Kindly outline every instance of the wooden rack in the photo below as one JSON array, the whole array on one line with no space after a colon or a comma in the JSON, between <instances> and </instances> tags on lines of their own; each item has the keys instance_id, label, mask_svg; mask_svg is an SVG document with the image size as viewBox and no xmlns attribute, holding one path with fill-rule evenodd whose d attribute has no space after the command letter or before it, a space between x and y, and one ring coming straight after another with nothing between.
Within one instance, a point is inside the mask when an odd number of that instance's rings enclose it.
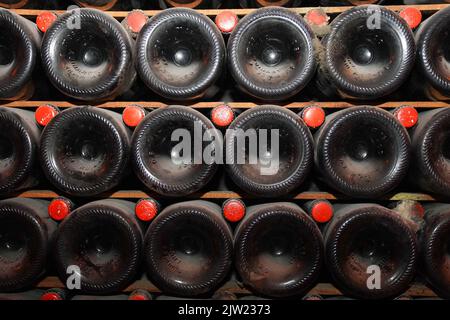
<instances>
[{"instance_id":1,"label":"wooden rack","mask_svg":"<svg viewBox=\"0 0 450 320\"><path fill-rule=\"evenodd\" d=\"M286 104L278 104L284 107L292 109L301 109L313 105L328 109L339 109L346 108L358 105L370 105L387 109L393 109L404 106L411 106L417 108L443 108L450 107L449 103L438 101L407 101L385 102L378 104L373 104L369 102L349 103L351 102L321 102L310 101L306 102L294 102ZM76 104L64 101L16 101L12 102L5 102L1 104L1 106L21 108L35 108L42 105L49 104L62 108L66 108L78 105L93 105L90 103L77 102ZM113 101L99 104L92 104L98 107L110 109L120 109L132 104L139 105L145 108L157 108L167 106L167 104L161 102L135 101ZM260 104L249 102L232 102L217 101L213 102L199 102L188 106L197 109L208 109L222 104L226 104L235 109L246 109L258 106Z\"/></svg>"},{"instance_id":2,"label":"wooden rack","mask_svg":"<svg viewBox=\"0 0 450 320\"><path fill-rule=\"evenodd\" d=\"M209 16L215 16L224 11L231 11L235 13L239 16L243 16L250 13L256 9L208 9L206 10L196 10L199 12ZM414 7L420 10L425 13L432 13L437 11L450 5L450 4L427 4L423 5L411 5L408 7ZM340 6L336 7L321 7L327 14L338 14L343 12L353 7L351 6ZM44 10L22 9L15 9L14 11L19 14L23 16L31 17L35 17L40 14ZM122 11L104 11L116 18L123 18L127 16L128 12ZM291 8L291 10L299 14L304 14L314 8L308 7L301 7L299 8ZM400 11L407 6L401 5L392 5L390 6L383 6L389 9L395 11ZM162 10L143 10L146 15L151 16L158 14ZM60 14L64 13L64 10L56 10L55 13Z\"/></svg>"},{"instance_id":3,"label":"wooden rack","mask_svg":"<svg viewBox=\"0 0 450 320\"><path fill-rule=\"evenodd\" d=\"M450 107L449 103L441 102L419 101L401 101L399 102L386 102L374 105L382 108L391 109L403 106L412 106L418 108L433 108ZM16 101L12 102L1 103L2 106L21 108L35 108L44 104L51 104L61 108L65 108L77 105L84 105L84 103L72 103L65 101ZM349 102L293 102L282 106L293 109L298 109L313 105L331 109L347 108L356 105ZM209 199L252 198L247 195L231 191L210 191L193 194L191 198ZM135 101L131 102L123 101L115 101L97 104L98 107L113 109L119 109L131 104L137 104L147 108L156 108L166 106L163 102ZM302 200L324 199L333 200L345 199L345 197L327 192L309 191L290 196L291 199ZM154 196L156 195L140 190L119 190L98 196L99 197L136 199ZM257 104L248 102L199 102L189 106L198 109L208 109L225 103L235 109L245 109L257 106ZM421 193L398 193L387 196L382 200L396 201L400 200L435 201L433 196ZM416 283L404 294L415 297L436 297L435 293L423 284ZM18 194L15 196L30 198L53 198L58 197L60 193L50 190L30 190ZM341 295L341 292L332 285L327 283L319 283L309 293L327 296ZM148 280L144 278L135 282L123 291L130 292L136 289L145 289L153 293L160 293L159 289ZM235 281L228 281L218 291L229 291L236 294L251 294L251 292ZM242 17L256 9L232 9L218 10L196 10L206 15L213 17L224 11L231 11ZM44 279L36 286L40 288L64 288L63 284L57 277L51 276ZM408 6L417 8L427 15L449 6L450 4L428 4L426 5L414 5ZM44 10L17 9L13 11L18 14L33 19L39 15ZM339 7L322 7L326 14L337 15L353 7L343 6ZM122 11L105 11L119 20L127 16L128 12ZM292 8L290 9L299 14L304 14L314 8L308 7ZM400 11L406 7L401 5L384 6L392 11ZM146 15L153 16L161 12L161 10L143 10ZM64 10L58 10L54 13L63 14ZM357 103L361 105L365 103Z\"/></svg>"}]
</instances>

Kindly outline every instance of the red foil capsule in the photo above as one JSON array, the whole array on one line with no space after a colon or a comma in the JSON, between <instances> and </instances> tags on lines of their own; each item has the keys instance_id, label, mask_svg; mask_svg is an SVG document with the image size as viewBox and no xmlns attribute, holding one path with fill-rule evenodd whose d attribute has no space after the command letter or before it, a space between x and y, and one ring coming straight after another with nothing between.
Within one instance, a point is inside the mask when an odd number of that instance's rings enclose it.
<instances>
[{"instance_id":1,"label":"red foil capsule","mask_svg":"<svg viewBox=\"0 0 450 320\"><path fill-rule=\"evenodd\" d=\"M236 199L230 199L226 201L225 201L222 208L225 219L231 222L237 222L241 220L242 220L245 215L246 209L245 205L242 200Z\"/></svg>"},{"instance_id":2,"label":"red foil capsule","mask_svg":"<svg viewBox=\"0 0 450 320\"><path fill-rule=\"evenodd\" d=\"M157 202L154 200L149 198L147 199L143 199L139 200L135 207L135 213L139 220L146 222L148 222L154 219L158 213L159 208Z\"/></svg>"},{"instance_id":3,"label":"red foil capsule","mask_svg":"<svg viewBox=\"0 0 450 320\"><path fill-rule=\"evenodd\" d=\"M62 197L58 197L60 198L53 199L50 203L48 207L48 213L51 218L56 221L61 221L69 215L73 208L73 206L72 202L68 199Z\"/></svg>"}]
</instances>

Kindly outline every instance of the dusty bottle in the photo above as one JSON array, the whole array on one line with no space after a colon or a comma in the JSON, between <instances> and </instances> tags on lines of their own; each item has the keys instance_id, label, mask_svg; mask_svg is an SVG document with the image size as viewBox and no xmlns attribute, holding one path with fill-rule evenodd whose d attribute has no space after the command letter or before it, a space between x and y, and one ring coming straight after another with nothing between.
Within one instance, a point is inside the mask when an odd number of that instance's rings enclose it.
<instances>
[{"instance_id":1,"label":"dusty bottle","mask_svg":"<svg viewBox=\"0 0 450 320\"><path fill-rule=\"evenodd\" d=\"M25 7L28 3L30 1L26 0L3 0L1 1L0 2L0 7L11 9L15 9Z\"/></svg>"},{"instance_id":2,"label":"dusty bottle","mask_svg":"<svg viewBox=\"0 0 450 320\"><path fill-rule=\"evenodd\" d=\"M228 42L229 69L238 86L245 92L261 100L270 101L283 100L293 96L302 90L312 78L316 69L314 43L315 36L302 17L285 8L270 7L259 9L243 18L233 31Z\"/></svg>"},{"instance_id":3,"label":"dusty bottle","mask_svg":"<svg viewBox=\"0 0 450 320\"><path fill-rule=\"evenodd\" d=\"M47 212L48 201L20 198L13 198L0 201L0 292L15 291L29 287L35 284L43 275L46 269L48 256L52 246L53 234L56 229L56 223L48 217Z\"/></svg>"},{"instance_id":4,"label":"dusty bottle","mask_svg":"<svg viewBox=\"0 0 450 320\"><path fill-rule=\"evenodd\" d=\"M131 37L117 20L99 10L83 8L69 11L61 15L45 33L42 43L41 55L44 69L48 77L55 87L65 95L81 100L87 101L113 99L128 90L131 86L135 78L133 46Z\"/></svg>"},{"instance_id":5,"label":"dusty bottle","mask_svg":"<svg viewBox=\"0 0 450 320\"><path fill-rule=\"evenodd\" d=\"M146 290L140 289L136 289L128 295L128 300L136 301L140 301L153 300L152 294Z\"/></svg>"},{"instance_id":6,"label":"dusty bottle","mask_svg":"<svg viewBox=\"0 0 450 320\"><path fill-rule=\"evenodd\" d=\"M302 4L302 0L239 0L240 6L244 8L264 7L271 6L277 6L294 7L298 7Z\"/></svg>"},{"instance_id":7,"label":"dusty bottle","mask_svg":"<svg viewBox=\"0 0 450 320\"><path fill-rule=\"evenodd\" d=\"M197 296L203 294L210 293L219 286L230 270L232 262L233 248L232 231L221 215L221 209L217 204L199 200L178 203L168 206L157 216L148 229L145 237L144 254L148 276L163 292L180 296Z\"/></svg>"},{"instance_id":8,"label":"dusty bottle","mask_svg":"<svg viewBox=\"0 0 450 320\"><path fill-rule=\"evenodd\" d=\"M386 1L384 0L320 0L320 5L323 6L350 6L352 5L354 6L367 5L382 4Z\"/></svg>"},{"instance_id":9,"label":"dusty bottle","mask_svg":"<svg viewBox=\"0 0 450 320\"><path fill-rule=\"evenodd\" d=\"M344 98L361 99L376 99L390 94L399 88L410 74L415 60L415 46L413 33L404 19L394 12L381 6L359 6L348 10L336 17L331 24L331 32L323 38L322 43L323 48L320 54L320 63L316 80L316 86L323 95L330 97L340 96Z\"/></svg>"},{"instance_id":10,"label":"dusty bottle","mask_svg":"<svg viewBox=\"0 0 450 320\"><path fill-rule=\"evenodd\" d=\"M71 295L69 291L69 290L64 289L60 288L51 288L44 291L39 298L39 300L44 301L57 301L70 300Z\"/></svg>"},{"instance_id":11,"label":"dusty bottle","mask_svg":"<svg viewBox=\"0 0 450 320\"><path fill-rule=\"evenodd\" d=\"M445 299L450 299L450 204L433 203L425 205L425 213L424 217L425 221L424 227L421 231L421 249L423 270L428 281L438 295Z\"/></svg>"},{"instance_id":12,"label":"dusty bottle","mask_svg":"<svg viewBox=\"0 0 450 320\"><path fill-rule=\"evenodd\" d=\"M152 111L141 122L135 130L133 135L131 153L132 163L135 173L144 184L150 189L166 196L182 196L196 192L208 183L214 175L218 166L216 159L204 159L205 154L213 155L217 152L221 154L222 136L220 132L216 130L210 120L194 109L181 106L170 106ZM211 141L219 142L218 145Z\"/></svg>"},{"instance_id":13,"label":"dusty bottle","mask_svg":"<svg viewBox=\"0 0 450 320\"><path fill-rule=\"evenodd\" d=\"M172 300L170 301L197 300L238 300L238 299L233 293L225 291L226 292L218 291L212 297L208 298L192 298L173 296L161 295L156 298L156 300L163 301Z\"/></svg>"},{"instance_id":14,"label":"dusty bottle","mask_svg":"<svg viewBox=\"0 0 450 320\"><path fill-rule=\"evenodd\" d=\"M37 155L41 131L35 121L33 112L14 108L0 107L0 194L10 194L19 190L31 187L37 184Z\"/></svg>"},{"instance_id":15,"label":"dusty bottle","mask_svg":"<svg viewBox=\"0 0 450 320\"><path fill-rule=\"evenodd\" d=\"M438 100L450 100L450 31L450 8L447 7L437 12L423 22L416 32L415 36L417 44L417 64L416 86L421 88L429 99Z\"/></svg>"},{"instance_id":16,"label":"dusty bottle","mask_svg":"<svg viewBox=\"0 0 450 320\"><path fill-rule=\"evenodd\" d=\"M0 0L0 7L3 7L9 9L31 8L36 9L65 9L72 1L60 0L45 1L39 0Z\"/></svg>"},{"instance_id":17,"label":"dusty bottle","mask_svg":"<svg viewBox=\"0 0 450 320\"><path fill-rule=\"evenodd\" d=\"M124 294L120 294L116 295L76 295L70 300L77 301L121 301L128 300L128 296Z\"/></svg>"},{"instance_id":18,"label":"dusty bottle","mask_svg":"<svg viewBox=\"0 0 450 320\"><path fill-rule=\"evenodd\" d=\"M352 204L350 205L336 205L337 209L334 218L326 227L324 231L326 265L335 284L343 294L359 299L384 299L396 297L407 290L414 277L417 266L417 258L418 252L416 235L405 218L393 211L375 204Z\"/></svg>"},{"instance_id":19,"label":"dusty bottle","mask_svg":"<svg viewBox=\"0 0 450 320\"><path fill-rule=\"evenodd\" d=\"M124 125L120 114L111 111L89 106L83 107L71 107L58 114L44 129L41 137L40 152L41 166L48 180L59 189L74 196L90 196L104 192L116 186L127 172L131 135L131 131Z\"/></svg>"},{"instance_id":20,"label":"dusty bottle","mask_svg":"<svg viewBox=\"0 0 450 320\"><path fill-rule=\"evenodd\" d=\"M372 198L379 197L391 191L398 186L406 175L410 161L410 139L407 131L391 113L380 108L368 106L359 106L338 111L327 116L325 122L315 134L315 163L323 181L333 188L345 194L353 197Z\"/></svg>"},{"instance_id":21,"label":"dusty bottle","mask_svg":"<svg viewBox=\"0 0 450 320\"><path fill-rule=\"evenodd\" d=\"M140 10L133 10L127 13L127 15L121 22L122 25L125 29L131 35L133 39L136 39L139 33L145 24L148 22L149 18L145 13L144 11Z\"/></svg>"},{"instance_id":22,"label":"dusty bottle","mask_svg":"<svg viewBox=\"0 0 450 320\"><path fill-rule=\"evenodd\" d=\"M44 290L40 289L33 289L26 291L18 292L4 293L0 293L0 301L8 300L9 301L25 301L34 300L32 301L40 300L41 297L44 292Z\"/></svg>"},{"instance_id":23,"label":"dusty bottle","mask_svg":"<svg viewBox=\"0 0 450 320\"><path fill-rule=\"evenodd\" d=\"M240 223L235 232L235 263L237 270L243 281L247 285L257 294L273 297L284 297L304 294L316 284L323 262L323 239L318 227L310 217L299 207L292 203L284 203L280 202L253 206L249 207L247 215Z\"/></svg>"},{"instance_id":24,"label":"dusty bottle","mask_svg":"<svg viewBox=\"0 0 450 320\"><path fill-rule=\"evenodd\" d=\"M55 248L54 252L55 262L60 279L64 282L77 271L68 267L75 266L79 268L80 278L80 291L90 293L110 293L122 290L134 280L140 267L143 236L143 229L139 222L134 215L134 203L122 200L107 199L91 202L78 208L65 218L59 226L55 236Z\"/></svg>"},{"instance_id":25,"label":"dusty bottle","mask_svg":"<svg viewBox=\"0 0 450 320\"><path fill-rule=\"evenodd\" d=\"M159 0L159 4L161 9L166 9L170 7L180 7L194 9L219 8L221 5L223 1L221 0Z\"/></svg>"},{"instance_id":26,"label":"dusty bottle","mask_svg":"<svg viewBox=\"0 0 450 320\"><path fill-rule=\"evenodd\" d=\"M225 44L221 33L211 19L191 9L183 8L174 8L165 10L151 18L147 24L141 30L136 42L137 58L137 63L136 67L139 74L146 86L156 93L166 98L174 100L182 100L199 98L207 94L212 96L218 89L214 85L222 74L225 63Z\"/></svg>"},{"instance_id":27,"label":"dusty bottle","mask_svg":"<svg viewBox=\"0 0 450 320\"><path fill-rule=\"evenodd\" d=\"M406 5L425 4L438 4L449 3L449 0L403 0L403 3Z\"/></svg>"},{"instance_id":28,"label":"dusty bottle","mask_svg":"<svg viewBox=\"0 0 450 320\"><path fill-rule=\"evenodd\" d=\"M78 6L88 8L96 9L104 11L108 10L115 11L129 11L135 9L140 9L144 10L144 9L148 10L157 8L155 4L156 0L96 0L73 0Z\"/></svg>"},{"instance_id":29,"label":"dusty bottle","mask_svg":"<svg viewBox=\"0 0 450 320\"><path fill-rule=\"evenodd\" d=\"M441 108L419 113L419 118L418 123L413 129L411 133L413 159L410 180L411 181L425 191L446 196L450 196L450 109L444 108Z\"/></svg>"},{"instance_id":30,"label":"dusty bottle","mask_svg":"<svg viewBox=\"0 0 450 320\"><path fill-rule=\"evenodd\" d=\"M76 3L81 6L100 10L108 10L114 7L114 5L119 1L117 0L75 0Z\"/></svg>"},{"instance_id":31,"label":"dusty bottle","mask_svg":"<svg viewBox=\"0 0 450 320\"><path fill-rule=\"evenodd\" d=\"M0 8L0 27L2 31L0 35L0 100L25 100L31 97L34 91L34 86L32 80L33 72L37 63L38 49L41 42L41 36L38 29L34 23L8 10Z\"/></svg>"},{"instance_id":32,"label":"dusty bottle","mask_svg":"<svg viewBox=\"0 0 450 320\"><path fill-rule=\"evenodd\" d=\"M272 197L283 195L292 191L297 188L304 182L312 167L313 161L313 143L311 133L299 116L291 111L281 107L269 105L265 105L250 109L244 112L235 119L230 126L225 138L225 152L227 173L235 183L245 191L259 196Z\"/></svg>"}]
</instances>

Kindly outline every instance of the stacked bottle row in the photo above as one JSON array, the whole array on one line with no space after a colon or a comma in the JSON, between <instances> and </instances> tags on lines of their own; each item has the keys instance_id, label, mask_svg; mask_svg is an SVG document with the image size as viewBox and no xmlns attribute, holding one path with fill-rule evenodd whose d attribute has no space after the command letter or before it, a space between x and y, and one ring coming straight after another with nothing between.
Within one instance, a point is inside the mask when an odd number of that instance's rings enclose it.
<instances>
[{"instance_id":1,"label":"stacked bottle row","mask_svg":"<svg viewBox=\"0 0 450 320\"><path fill-rule=\"evenodd\" d=\"M0 25L5 32L0 39L1 60L0 65L0 99L26 99L32 95L32 74L41 59L43 71L55 87L66 96L85 101L107 100L129 93L138 74L144 85L158 95L171 100L184 100L213 97L225 86L224 70L228 59L228 68L239 89L253 97L267 101L285 100L309 92L315 97L371 100L401 94L416 100L420 98L446 100L450 98L449 66L450 60L449 34L450 8L442 9L423 22L414 35L406 21L396 13L380 6L358 6L337 16L328 27L325 16L319 33L321 41L301 16L287 9L273 7L259 9L247 15L236 25L237 17L229 13L216 19L221 31L232 32L226 45L219 29L210 18L190 9L177 8L165 10L149 19L142 13L134 12L121 24L106 13L92 9L72 10L58 17L51 13L40 21L40 30L47 30L43 36L32 22L7 10L0 10ZM133 33L137 38L135 43L132 37Z\"/></svg>"},{"instance_id":2,"label":"stacked bottle row","mask_svg":"<svg viewBox=\"0 0 450 320\"><path fill-rule=\"evenodd\" d=\"M282 107L270 105L258 106L242 112L234 120L234 110L224 104L212 109L211 117L216 125L230 125L219 130L204 113L192 108L180 106L170 106L149 110L136 106L128 106L122 114L110 110L87 106L70 107L61 112L51 106L45 105L33 112L16 108L0 107L0 193L6 195L36 186L39 180L44 181L43 176L61 192L75 196L91 196L103 193L117 186L131 173L130 167L145 186L163 196L178 197L195 193L220 176L218 169L225 166L227 178L247 193L263 197L284 196L307 189L310 178L326 184L333 189L348 196L367 199L381 197L397 189L404 180L422 191L444 196L450 196L450 108L441 108L417 113L414 108L405 107L390 111L370 106L357 106L326 114L321 108L310 106L297 113Z\"/></svg>"},{"instance_id":3,"label":"stacked bottle row","mask_svg":"<svg viewBox=\"0 0 450 320\"><path fill-rule=\"evenodd\" d=\"M118 292L134 282L143 270L152 282L165 294L190 297L208 296L229 278L233 263L238 277L255 294L270 297L288 297L305 295L319 280L324 264L333 284L346 295L356 298L369 299L394 298L406 291L418 272L425 277L436 293L445 298L450 298L448 241L450 241L450 205L433 203L422 206L401 204L392 209L375 204L337 204L332 207L328 202L314 202L305 204L305 210L293 203L281 202L251 205L247 210L236 200L226 201L222 209L215 203L200 200L181 202L167 206L159 213L155 200L142 200L137 203L111 199L95 201L82 205L65 216L61 216L63 198L49 201L21 198L13 198L0 201L0 264L0 291L15 291L32 286L47 272L56 271L63 283L75 293L104 294ZM228 211L228 220L237 221L236 214L244 218L236 225L229 224L222 216ZM311 215L318 221L318 217L328 216L328 222L318 226ZM63 221L57 224L47 213ZM148 212L154 217L149 224Z\"/></svg>"},{"instance_id":4,"label":"stacked bottle row","mask_svg":"<svg viewBox=\"0 0 450 320\"><path fill-rule=\"evenodd\" d=\"M303 6L341 6L358 5L363 2L356 0L276 0L229 0L225 1L221 0L75 0L71 1L65 0L54 0L43 4L35 0L0 0L0 7L11 8L37 8L42 9L42 5L55 9L64 9L71 4L75 3L80 6L106 10L113 9L117 10L142 9L154 9L158 8L165 9L171 7L181 7L194 9L223 8L252 8L272 6L298 7ZM363 4L398 4L402 3L409 4L434 3L449 3L445 0L406 0L402 1L382 0L365 0Z\"/></svg>"}]
</instances>

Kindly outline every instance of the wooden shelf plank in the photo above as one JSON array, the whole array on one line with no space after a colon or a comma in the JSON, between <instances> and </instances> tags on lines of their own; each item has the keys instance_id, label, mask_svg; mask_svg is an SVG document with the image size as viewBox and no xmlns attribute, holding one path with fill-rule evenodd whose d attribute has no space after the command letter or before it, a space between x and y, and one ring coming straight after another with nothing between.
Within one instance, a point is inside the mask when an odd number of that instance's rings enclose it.
<instances>
[{"instance_id":1,"label":"wooden shelf plank","mask_svg":"<svg viewBox=\"0 0 450 320\"><path fill-rule=\"evenodd\" d=\"M218 15L221 11L231 11L235 13L240 16L243 16L250 13L256 9L207 9L205 10L196 10L199 12L208 16L214 16ZM423 12L427 12L431 13L439 10L450 5L448 4L425 4L421 5L411 5L409 6L417 8ZM40 14L44 10L26 9L11 9L22 16L35 17ZM353 7L351 6L340 6L336 7L321 7L325 12L329 14L338 14L343 12ZM126 11L104 11L116 18L122 18L126 17L127 13ZM309 11L312 7L300 7L298 8L291 8L289 9L299 14L304 14ZM407 6L401 5L390 5L385 7L394 11L400 11ZM143 10L147 16L152 16L158 14L162 10ZM64 13L64 10L56 10L55 13L60 14Z\"/></svg>"},{"instance_id":2,"label":"wooden shelf plank","mask_svg":"<svg viewBox=\"0 0 450 320\"><path fill-rule=\"evenodd\" d=\"M406 200L425 201L436 201L436 199L432 196L428 194L418 193L410 193L402 192L391 196L388 200L395 201Z\"/></svg>"},{"instance_id":3,"label":"wooden shelf plank","mask_svg":"<svg viewBox=\"0 0 450 320\"><path fill-rule=\"evenodd\" d=\"M92 198L138 199L150 197L159 198L157 194L140 190L119 190L110 193L102 194ZM257 198L250 195L240 193L232 191L206 191L208 192L195 193L185 198L208 199L222 199L239 198L248 199ZM292 195L288 195L283 199L302 200L313 200L317 199L338 200L343 200L348 199L348 197L320 191L306 191ZM398 201L403 200L428 201L437 201L434 197L428 194L420 193L410 193L403 192L389 195L380 200ZM28 190L15 195L16 197L49 199L57 197L61 195L60 193L50 190Z\"/></svg>"},{"instance_id":4,"label":"wooden shelf plank","mask_svg":"<svg viewBox=\"0 0 450 320\"><path fill-rule=\"evenodd\" d=\"M450 107L450 104L442 101L399 101L378 103L372 104L365 102L356 103L344 102L320 102L311 101L307 102L294 102L286 104L277 104L281 106L292 109L301 109L313 105L328 109L339 109L351 107L359 105L371 105L383 108L390 109L405 106L410 106L421 109L438 108L446 108ZM86 105L86 103L72 103L65 101L16 101L12 102L6 102L0 103L1 106L20 108L35 108L41 105L47 104L51 104L60 108L66 108L78 105ZM119 109L131 104L136 104L146 108L157 108L167 106L167 104L161 102L151 101L112 101L98 104L91 104L98 107L110 109ZM228 104L230 107L238 109L246 109L255 107L264 103L259 104L248 102L230 102L216 101L214 102L199 102L187 106L198 109L209 109L222 104Z\"/></svg>"},{"instance_id":5,"label":"wooden shelf plank","mask_svg":"<svg viewBox=\"0 0 450 320\"><path fill-rule=\"evenodd\" d=\"M435 297L436 295L433 291L423 284L415 283L403 294L415 297ZM318 283L308 294L316 294L326 296L338 296L343 294L331 284L327 283ZM136 281L125 289L124 292L131 292L137 289L142 289L154 293L162 293L155 285L145 278ZM240 284L234 281L229 281L216 291L228 291L234 293L234 294L245 295L251 294L251 292ZM64 286L62 282L56 277L47 277L40 282L37 286L39 288L63 288Z\"/></svg>"}]
</instances>

